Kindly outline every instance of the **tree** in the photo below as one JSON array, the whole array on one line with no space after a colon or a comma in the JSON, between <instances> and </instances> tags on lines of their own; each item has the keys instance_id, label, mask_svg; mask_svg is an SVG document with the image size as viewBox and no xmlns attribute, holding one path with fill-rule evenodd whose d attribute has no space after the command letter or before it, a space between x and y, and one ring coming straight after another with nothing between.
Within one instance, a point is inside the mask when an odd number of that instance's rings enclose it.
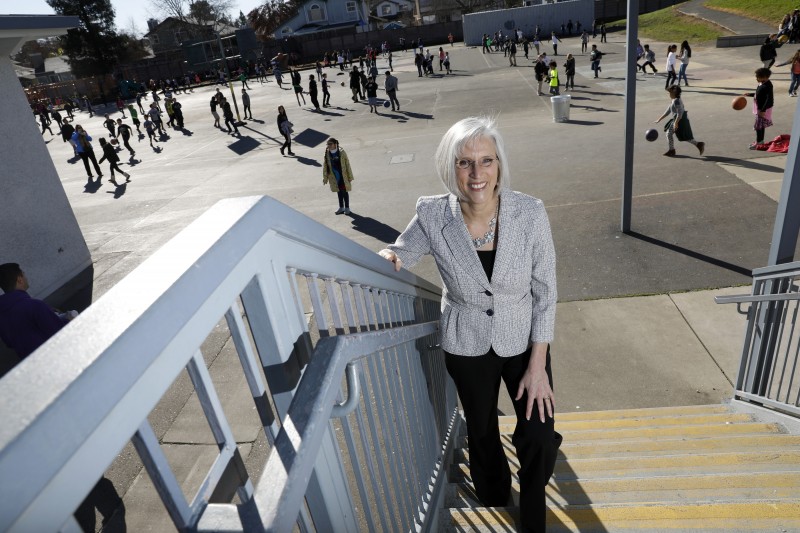
<instances>
[{"instance_id":1,"label":"tree","mask_svg":"<svg viewBox=\"0 0 800 533\"><path fill-rule=\"evenodd\" d=\"M59 38L47 38L28 41L24 43L18 52L14 55L13 60L23 66L28 67L33 67L28 57L32 54L40 53L44 58L59 56L60 42Z\"/></svg>"},{"instance_id":2,"label":"tree","mask_svg":"<svg viewBox=\"0 0 800 533\"><path fill-rule=\"evenodd\" d=\"M76 78L112 72L119 59L124 56L124 42L115 31L114 20L114 10L109 0L46 0L58 15L77 16L81 22L78 28L68 30L68 34L60 39L64 53L68 56L71 69Z\"/></svg>"},{"instance_id":3,"label":"tree","mask_svg":"<svg viewBox=\"0 0 800 533\"><path fill-rule=\"evenodd\" d=\"M247 16L250 25L256 33L264 37L272 35L275 30L297 14L302 0L289 0L286 2L279 0L268 0L261 6L251 11Z\"/></svg>"},{"instance_id":4,"label":"tree","mask_svg":"<svg viewBox=\"0 0 800 533\"><path fill-rule=\"evenodd\" d=\"M240 9L239 15L237 21L237 23L240 28L244 28L248 25L248 21L246 17Z\"/></svg>"},{"instance_id":5,"label":"tree","mask_svg":"<svg viewBox=\"0 0 800 533\"><path fill-rule=\"evenodd\" d=\"M229 13L234 4L234 0L149 0L152 8L166 17L173 17L185 23L203 26L210 26L216 31L230 20Z\"/></svg>"}]
</instances>

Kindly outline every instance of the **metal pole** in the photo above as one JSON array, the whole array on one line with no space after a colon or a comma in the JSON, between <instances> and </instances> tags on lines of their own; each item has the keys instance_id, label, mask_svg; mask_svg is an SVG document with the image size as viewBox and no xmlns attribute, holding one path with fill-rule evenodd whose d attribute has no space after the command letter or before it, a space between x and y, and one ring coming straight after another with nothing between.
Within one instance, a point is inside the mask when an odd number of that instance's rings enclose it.
<instances>
[{"instance_id":1,"label":"metal pole","mask_svg":"<svg viewBox=\"0 0 800 533\"><path fill-rule=\"evenodd\" d=\"M782 186L773 232L772 242L768 258L768 265L774 265L792 262L800 231L800 171L800 159L797 152L800 147L800 115L796 108Z\"/></svg>"},{"instance_id":2,"label":"metal pole","mask_svg":"<svg viewBox=\"0 0 800 533\"><path fill-rule=\"evenodd\" d=\"M639 0L628 0L626 39L626 50L627 54L626 65L625 127L625 135L624 172L622 194L621 217L621 231L626 234L631 230L631 212L633 176L636 88L636 50L638 31Z\"/></svg>"},{"instance_id":3,"label":"metal pole","mask_svg":"<svg viewBox=\"0 0 800 533\"><path fill-rule=\"evenodd\" d=\"M220 34L216 33L218 44L222 58L226 75L228 80L228 84L233 102L237 118L237 126L244 124L240 116L236 98L231 79L230 73L227 62L227 58L223 47Z\"/></svg>"}]
</instances>

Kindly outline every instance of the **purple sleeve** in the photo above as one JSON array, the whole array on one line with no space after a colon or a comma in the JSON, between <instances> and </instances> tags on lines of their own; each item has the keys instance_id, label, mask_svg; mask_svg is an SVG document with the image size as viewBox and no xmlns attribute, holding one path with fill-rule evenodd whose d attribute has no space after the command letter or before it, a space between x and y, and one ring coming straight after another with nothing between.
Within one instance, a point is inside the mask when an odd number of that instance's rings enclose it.
<instances>
[{"instance_id":1,"label":"purple sleeve","mask_svg":"<svg viewBox=\"0 0 800 533\"><path fill-rule=\"evenodd\" d=\"M33 310L32 317L38 329L41 331L45 338L49 338L63 328L67 321L62 320L48 305L41 301L36 301L35 306Z\"/></svg>"}]
</instances>

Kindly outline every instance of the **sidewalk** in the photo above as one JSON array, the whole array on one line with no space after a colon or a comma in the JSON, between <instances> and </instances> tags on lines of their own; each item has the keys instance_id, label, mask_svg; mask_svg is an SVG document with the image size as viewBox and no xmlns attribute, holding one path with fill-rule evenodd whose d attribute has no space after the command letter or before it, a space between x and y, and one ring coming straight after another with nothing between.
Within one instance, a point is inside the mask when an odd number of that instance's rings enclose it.
<instances>
[{"instance_id":1,"label":"sidewalk","mask_svg":"<svg viewBox=\"0 0 800 533\"><path fill-rule=\"evenodd\" d=\"M677 10L685 15L696 17L720 26L738 35L746 35L769 34L777 32L777 25L779 21L775 21L775 27L763 23L758 21L730 13L711 9L705 7L705 0L691 0L678 6Z\"/></svg>"}]
</instances>

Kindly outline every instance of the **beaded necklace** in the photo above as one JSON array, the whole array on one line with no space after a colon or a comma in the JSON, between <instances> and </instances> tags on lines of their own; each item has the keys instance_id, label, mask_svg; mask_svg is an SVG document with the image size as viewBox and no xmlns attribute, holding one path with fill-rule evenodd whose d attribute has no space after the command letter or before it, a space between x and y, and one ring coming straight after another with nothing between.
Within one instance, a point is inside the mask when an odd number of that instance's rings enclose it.
<instances>
[{"instance_id":1,"label":"beaded necklace","mask_svg":"<svg viewBox=\"0 0 800 533\"><path fill-rule=\"evenodd\" d=\"M495 236L495 232L496 222L498 214L499 208L499 203L493 216L490 220L488 225L490 229L485 233L483 237L476 238L472 238L472 242L475 248L477 249L481 247L490 242L494 241Z\"/></svg>"}]
</instances>

